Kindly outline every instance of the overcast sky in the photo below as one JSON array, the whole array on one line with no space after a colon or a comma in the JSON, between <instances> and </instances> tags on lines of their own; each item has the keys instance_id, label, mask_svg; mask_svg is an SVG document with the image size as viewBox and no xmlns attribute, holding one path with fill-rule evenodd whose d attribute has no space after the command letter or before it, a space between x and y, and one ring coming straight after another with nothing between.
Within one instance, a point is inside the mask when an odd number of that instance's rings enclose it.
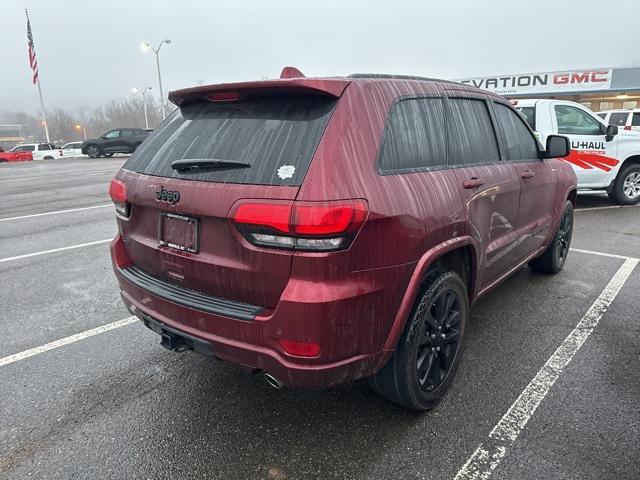
<instances>
[{"instance_id":1,"label":"overcast sky","mask_svg":"<svg viewBox=\"0 0 640 480\"><path fill-rule=\"evenodd\" d=\"M292 0L197 0L0 0L0 109L35 111L38 107L38 97L28 65L24 8L29 8L46 108L61 107L97 106L113 98L129 95L132 87L152 86L156 95L158 90L154 53L141 51L141 41L156 44L165 37L172 40L171 45L164 45L160 54L165 90L198 84L277 77L283 65L294 65L308 76L344 75L355 72L373 72L423 75L447 78L579 68L640 65L640 28L636 27L640 12L640 0L561 0L393 0L385 1L367 0Z\"/></svg>"}]
</instances>

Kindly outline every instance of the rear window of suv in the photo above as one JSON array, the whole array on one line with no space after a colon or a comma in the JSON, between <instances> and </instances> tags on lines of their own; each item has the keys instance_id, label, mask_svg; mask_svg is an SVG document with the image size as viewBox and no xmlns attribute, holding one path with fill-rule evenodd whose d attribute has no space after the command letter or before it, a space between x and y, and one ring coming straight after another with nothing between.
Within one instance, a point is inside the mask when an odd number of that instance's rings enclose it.
<instances>
[{"instance_id":1,"label":"rear window of suv","mask_svg":"<svg viewBox=\"0 0 640 480\"><path fill-rule=\"evenodd\" d=\"M201 102L184 106L176 110L153 135L147 138L125 165L125 169L149 175L214 182L250 184L299 186L302 182L317 146L338 99L312 95L276 96L257 96L245 101L230 103ZM209 159L239 161L251 164L251 168L202 169L197 171L178 171L171 168L171 163L179 159Z\"/></svg>"},{"instance_id":2,"label":"rear window of suv","mask_svg":"<svg viewBox=\"0 0 640 480\"><path fill-rule=\"evenodd\" d=\"M611 125L621 126L625 126L628 118L629 116L629 112L623 112L619 113L612 113L609 119L608 123Z\"/></svg>"}]
</instances>

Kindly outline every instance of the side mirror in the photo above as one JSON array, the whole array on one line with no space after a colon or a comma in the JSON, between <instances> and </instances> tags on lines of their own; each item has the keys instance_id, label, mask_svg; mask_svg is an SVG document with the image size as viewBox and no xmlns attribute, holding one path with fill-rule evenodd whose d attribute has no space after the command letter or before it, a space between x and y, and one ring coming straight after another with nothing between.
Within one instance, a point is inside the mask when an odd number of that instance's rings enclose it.
<instances>
[{"instance_id":1,"label":"side mirror","mask_svg":"<svg viewBox=\"0 0 640 480\"><path fill-rule=\"evenodd\" d=\"M608 142L612 140L618 133L618 126L614 125L608 125L606 129L606 135L605 140Z\"/></svg>"},{"instance_id":2,"label":"side mirror","mask_svg":"<svg viewBox=\"0 0 640 480\"><path fill-rule=\"evenodd\" d=\"M106 138L106 135L102 135L100 138L104 140L106 140L107 136Z\"/></svg>"},{"instance_id":3,"label":"side mirror","mask_svg":"<svg viewBox=\"0 0 640 480\"><path fill-rule=\"evenodd\" d=\"M560 158L568 156L571 152L571 148L569 140L567 137L559 135L548 135L546 142L546 158Z\"/></svg>"}]
</instances>

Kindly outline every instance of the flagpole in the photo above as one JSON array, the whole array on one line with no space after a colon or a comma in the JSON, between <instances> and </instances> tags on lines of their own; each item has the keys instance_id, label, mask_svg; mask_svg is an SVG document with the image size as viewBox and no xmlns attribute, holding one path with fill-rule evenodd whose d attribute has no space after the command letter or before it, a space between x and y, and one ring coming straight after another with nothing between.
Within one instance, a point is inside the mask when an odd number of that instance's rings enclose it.
<instances>
[{"instance_id":1,"label":"flagpole","mask_svg":"<svg viewBox=\"0 0 640 480\"><path fill-rule=\"evenodd\" d=\"M51 143L49 134L48 125L46 117L44 104L43 99L42 91L39 78L38 77L37 84L42 114L47 143Z\"/></svg>"},{"instance_id":2,"label":"flagpole","mask_svg":"<svg viewBox=\"0 0 640 480\"><path fill-rule=\"evenodd\" d=\"M38 90L41 109L44 127L47 143L51 143L49 133L48 126L44 104L42 90L41 88L39 72L38 71L37 84ZM25 12L28 23L29 21L28 10L25 8Z\"/></svg>"}]
</instances>

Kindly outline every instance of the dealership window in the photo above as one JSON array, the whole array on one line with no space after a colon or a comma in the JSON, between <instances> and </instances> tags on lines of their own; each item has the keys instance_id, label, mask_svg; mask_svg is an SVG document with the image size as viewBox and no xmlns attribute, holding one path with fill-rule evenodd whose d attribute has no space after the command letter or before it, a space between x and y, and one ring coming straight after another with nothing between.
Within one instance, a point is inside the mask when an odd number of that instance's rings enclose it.
<instances>
[{"instance_id":1,"label":"dealership window","mask_svg":"<svg viewBox=\"0 0 640 480\"><path fill-rule=\"evenodd\" d=\"M614 102L606 101L602 101L601 103L600 101L600 106L599 110L605 110L614 109Z\"/></svg>"},{"instance_id":2,"label":"dealership window","mask_svg":"<svg viewBox=\"0 0 640 480\"><path fill-rule=\"evenodd\" d=\"M555 105L555 110L559 134L588 135L603 135L603 126L594 118L586 112L579 108L567 105Z\"/></svg>"},{"instance_id":3,"label":"dealership window","mask_svg":"<svg viewBox=\"0 0 640 480\"><path fill-rule=\"evenodd\" d=\"M622 108L625 109L635 109L637 106L638 101L625 101L623 102L622 103Z\"/></svg>"}]
</instances>

